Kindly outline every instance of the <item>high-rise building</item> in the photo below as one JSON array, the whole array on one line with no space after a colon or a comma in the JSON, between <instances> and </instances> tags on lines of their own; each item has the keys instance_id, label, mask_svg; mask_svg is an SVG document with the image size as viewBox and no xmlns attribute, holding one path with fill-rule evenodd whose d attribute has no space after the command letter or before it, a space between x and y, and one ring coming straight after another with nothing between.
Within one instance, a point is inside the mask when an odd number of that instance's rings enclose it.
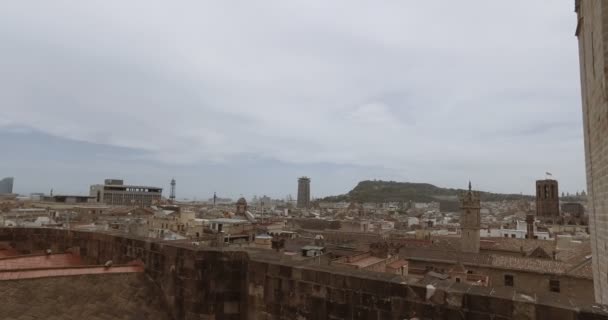
<instances>
[{"instance_id":1,"label":"high-rise building","mask_svg":"<svg viewBox=\"0 0 608 320\"><path fill-rule=\"evenodd\" d=\"M608 78L608 1L602 0L575 0L575 6L578 22L576 32L579 42L579 58L580 66L586 163L589 221L593 258L593 273L596 302L603 304L608 304L608 98L608 91L606 85Z\"/></svg>"},{"instance_id":2,"label":"high-rise building","mask_svg":"<svg viewBox=\"0 0 608 320\"><path fill-rule=\"evenodd\" d=\"M123 180L115 179L106 179L103 185L94 185L90 187L90 196L95 198L95 202L102 203L109 205L120 206L135 206L142 207L151 206L161 201L162 193L162 188L145 186L125 185L124 184Z\"/></svg>"},{"instance_id":3,"label":"high-rise building","mask_svg":"<svg viewBox=\"0 0 608 320\"><path fill-rule=\"evenodd\" d=\"M311 179L307 177L302 177L298 179L298 191L297 204L297 208L309 208L310 206L310 185Z\"/></svg>"},{"instance_id":4,"label":"high-rise building","mask_svg":"<svg viewBox=\"0 0 608 320\"><path fill-rule=\"evenodd\" d=\"M8 177L1 180L0 181L0 194L12 194L13 192L13 190L14 178L10 177Z\"/></svg>"},{"instance_id":5,"label":"high-rise building","mask_svg":"<svg viewBox=\"0 0 608 320\"><path fill-rule=\"evenodd\" d=\"M462 252L473 253L479 253L480 247L481 209L479 193L472 191L471 183L469 181L469 189L461 198L461 217L460 221L461 227L461 248Z\"/></svg>"},{"instance_id":6,"label":"high-rise building","mask_svg":"<svg viewBox=\"0 0 608 320\"><path fill-rule=\"evenodd\" d=\"M541 219L550 219L554 222L559 218L560 214L559 198L559 194L558 181L550 179L540 180L536 181L536 215Z\"/></svg>"}]
</instances>

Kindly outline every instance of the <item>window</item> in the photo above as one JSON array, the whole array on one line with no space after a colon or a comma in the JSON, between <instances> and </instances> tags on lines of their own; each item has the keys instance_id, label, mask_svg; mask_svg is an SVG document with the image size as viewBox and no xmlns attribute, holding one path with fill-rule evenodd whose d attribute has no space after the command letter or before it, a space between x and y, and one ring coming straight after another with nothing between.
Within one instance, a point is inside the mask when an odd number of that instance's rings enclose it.
<instances>
[{"instance_id":1,"label":"window","mask_svg":"<svg viewBox=\"0 0 608 320\"><path fill-rule=\"evenodd\" d=\"M512 233L511 238L516 238L516 236L517 235L513 234Z\"/></svg>"},{"instance_id":2,"label":"window","mask_svg":"<svg viewBox=\"0 0 608 320\"><path fill-rule=\"evenodd\" d=\"M504 282L505 286L508 286L513 287L514 285L514 276L512 275L505 275L504 278Z\"/></svg>"},{"instance_id":3,"label":"window","mask_svg":"<svg viewBox=\"0 0 608 320\"><path fill-rule=\"evenodd\" d=\"M558 280L550 280L549 287L550 285L550 291L553 292L559 293L560 291L560 281Z\"/></svg>"}]
</instances>

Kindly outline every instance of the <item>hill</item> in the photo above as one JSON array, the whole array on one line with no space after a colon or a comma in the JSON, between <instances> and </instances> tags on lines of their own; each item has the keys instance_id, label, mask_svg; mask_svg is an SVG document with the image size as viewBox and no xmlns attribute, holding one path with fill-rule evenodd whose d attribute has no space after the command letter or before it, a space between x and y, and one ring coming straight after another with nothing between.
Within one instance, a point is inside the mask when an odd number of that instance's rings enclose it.
<instances>
[{"instance_id":1,"label":"hill","mask_svg":"<svg viewBox=\"0 0 608 320\"><path fill-rule=\"evenodd\" d=\"M321 201L338 202L344 201L349 202L371 202L375 203L412 201L415 202L430 202L449 199L456 200L458 196L467 190L461 189L454 189L442 188L426 183L417 183L386 181L365 181L359 182L357 186L347 194L327 197ZM481 201L488 201L517 200L524 198L529 201L535 198L531 196L524 196L517 194L500 194L480 191Z\"/></svg>"}]
</instances>

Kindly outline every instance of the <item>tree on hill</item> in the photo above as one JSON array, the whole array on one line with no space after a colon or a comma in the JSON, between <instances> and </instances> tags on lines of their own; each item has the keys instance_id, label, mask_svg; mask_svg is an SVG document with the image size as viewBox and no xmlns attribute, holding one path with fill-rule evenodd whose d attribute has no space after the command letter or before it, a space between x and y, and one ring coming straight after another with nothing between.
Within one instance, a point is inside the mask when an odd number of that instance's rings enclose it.
<instances>
[{"instance_id":1,"label":"tree on hill","mask_svg":"<svg viewBox=\"0 0 608 320\"><path fill-rule=\"evenodd\" d=\"M347 194L323 198L323 201L336 202L370 202L374 203L397 202L409 201L418 202L432 202L448 198L455 199L467 190L461 189L442 188L426 183L416 183L374 180L374 181L360 181L357 186ZM515 200L525 199L532 200L533 196L524 196L517 194L500 194L485 192L480 192L481 201L492 201Z\"/></svg>"}]
</instances>

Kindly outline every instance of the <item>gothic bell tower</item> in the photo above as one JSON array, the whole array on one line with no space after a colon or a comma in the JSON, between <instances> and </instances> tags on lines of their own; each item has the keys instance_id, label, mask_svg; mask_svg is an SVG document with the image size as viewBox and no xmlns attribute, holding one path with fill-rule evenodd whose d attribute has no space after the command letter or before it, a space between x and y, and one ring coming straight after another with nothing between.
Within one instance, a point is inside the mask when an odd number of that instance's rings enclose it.
<instances>
[{"instance_id":1,"label":"gothic bell tower","mask_svg":"<svg viewBox=\"0 0 608 320\"><path fill-rule=\"evenodd\" d=\"M469 181L469 190L461 196L461 251L469 253L479 253L480 249L480 236L481 216L480 211L481 209L479 193L472 191L471 183Z\"/></svg>"}]
</instances>

